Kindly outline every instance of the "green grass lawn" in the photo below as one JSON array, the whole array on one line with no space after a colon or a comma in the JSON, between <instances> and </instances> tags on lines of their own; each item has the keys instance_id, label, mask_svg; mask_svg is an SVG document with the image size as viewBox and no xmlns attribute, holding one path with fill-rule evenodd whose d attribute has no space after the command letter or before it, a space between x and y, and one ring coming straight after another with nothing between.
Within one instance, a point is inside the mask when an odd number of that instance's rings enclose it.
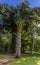
<instances>
[{"instance_id":1,"label":"green grass lawn","mask_svg":"<svg viewBox=\"0 0 40 65\"><path fill-rule=\"evenodd\" d=\"M27 57L23 57L19 59L16 59L9 63L8 65L40 65L40 56L25 56Z\"/></svg>"},{"instance_id":2,"label":"green grass lawn","mask_svg":"<svg viewBox=\"0 0 40 65\"><path fill-rule=\"evenodd\" d=\"M5 57L2 55L0 55L0 60L4 59Z\"/></svg>"}]
</instances>

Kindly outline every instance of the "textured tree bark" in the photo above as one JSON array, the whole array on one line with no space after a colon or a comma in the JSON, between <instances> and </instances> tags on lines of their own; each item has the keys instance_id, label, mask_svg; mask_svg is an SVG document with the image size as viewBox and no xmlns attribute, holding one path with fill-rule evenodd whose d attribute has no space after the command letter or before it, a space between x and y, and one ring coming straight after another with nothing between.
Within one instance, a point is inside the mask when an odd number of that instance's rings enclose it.
<instances>
[{"instance_id":1,"label":"textured tree bark","mask_svg":"<svg viewBox=\"0 0 40 65\"><path fill-rule=\"evenodd\" d=\"M34 34L32 32L32 49L31 54L33 54L34 48Z\"/></svg>"},{"instance_id":2,"label":"textured tree bark","mask_svg":"<svg viewBox=\"0 0 40 65\"><path fill-rule=\"evenodd\" d=\"M34 31L35 30L31 29L31 35L32 43L32 47L31 54L33 54L34 48Z\"/></svg>"},{"instance_id":3,"label":"textured tree bark","mask_svg":"<svg viewBox=\"0 0 40 65\"><path fill-rule=\"evenodd\" d=\"M16 43L16 58L22 57L21 56L21 27L20 25L17 32Z\"/></svg>"}]
</instances>

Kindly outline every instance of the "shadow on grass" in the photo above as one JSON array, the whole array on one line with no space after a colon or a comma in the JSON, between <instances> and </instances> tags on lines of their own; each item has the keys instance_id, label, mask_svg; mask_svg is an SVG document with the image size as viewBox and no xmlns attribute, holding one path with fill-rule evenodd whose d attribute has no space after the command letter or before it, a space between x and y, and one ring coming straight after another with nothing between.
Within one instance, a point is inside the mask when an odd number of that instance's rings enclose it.
<instances>
[{"instance_id":1,"label":"shadow on grass","mask_svg":"<svg viewBox=\"0 0 40 65\"><path fill-rule=\"evenodd\" d=\"M0 60L4 59L5 57L1 55L0 56Z\"/></svg>"}]
</instances>

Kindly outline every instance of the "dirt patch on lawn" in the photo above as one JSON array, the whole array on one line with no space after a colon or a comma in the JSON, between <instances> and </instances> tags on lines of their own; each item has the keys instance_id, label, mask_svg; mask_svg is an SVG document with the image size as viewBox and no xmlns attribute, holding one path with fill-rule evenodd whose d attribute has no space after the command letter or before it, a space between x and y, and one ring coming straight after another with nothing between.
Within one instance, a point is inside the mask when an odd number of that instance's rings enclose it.
<instances>
[{"instance_id":1,"label":"dirt patch on lawn","mask_svg":"<svg viewBox=\"0 0 40 65\"><path fill-rule=\"evenodd\" d=\"M5 57L3 58L5 59L1 59L0 61L0 65L6 65L10 62L15 59L15 56L10 54L5 54L7 55L0 55Z\"/></svg>"}]
</instances>

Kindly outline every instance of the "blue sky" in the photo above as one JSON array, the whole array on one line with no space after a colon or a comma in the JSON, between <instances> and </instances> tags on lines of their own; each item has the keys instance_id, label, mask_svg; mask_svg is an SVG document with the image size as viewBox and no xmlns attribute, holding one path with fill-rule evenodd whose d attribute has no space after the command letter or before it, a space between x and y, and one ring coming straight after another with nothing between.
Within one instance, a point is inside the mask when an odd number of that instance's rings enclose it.
<instances>
[{"instance_id":1,"label":"blue sky","mask_svg":"<svg viewBox=\"0 0 40 65\"><path fill-rule=\"evenodd\" d=\"M8 3L10 5L16 6L18 4L24 1L25 0L0 0L0 3L6 3L4 4ZM28 0L30 4L30 7L40 7L40 0Z\"/></svg>"}]
</instances>

